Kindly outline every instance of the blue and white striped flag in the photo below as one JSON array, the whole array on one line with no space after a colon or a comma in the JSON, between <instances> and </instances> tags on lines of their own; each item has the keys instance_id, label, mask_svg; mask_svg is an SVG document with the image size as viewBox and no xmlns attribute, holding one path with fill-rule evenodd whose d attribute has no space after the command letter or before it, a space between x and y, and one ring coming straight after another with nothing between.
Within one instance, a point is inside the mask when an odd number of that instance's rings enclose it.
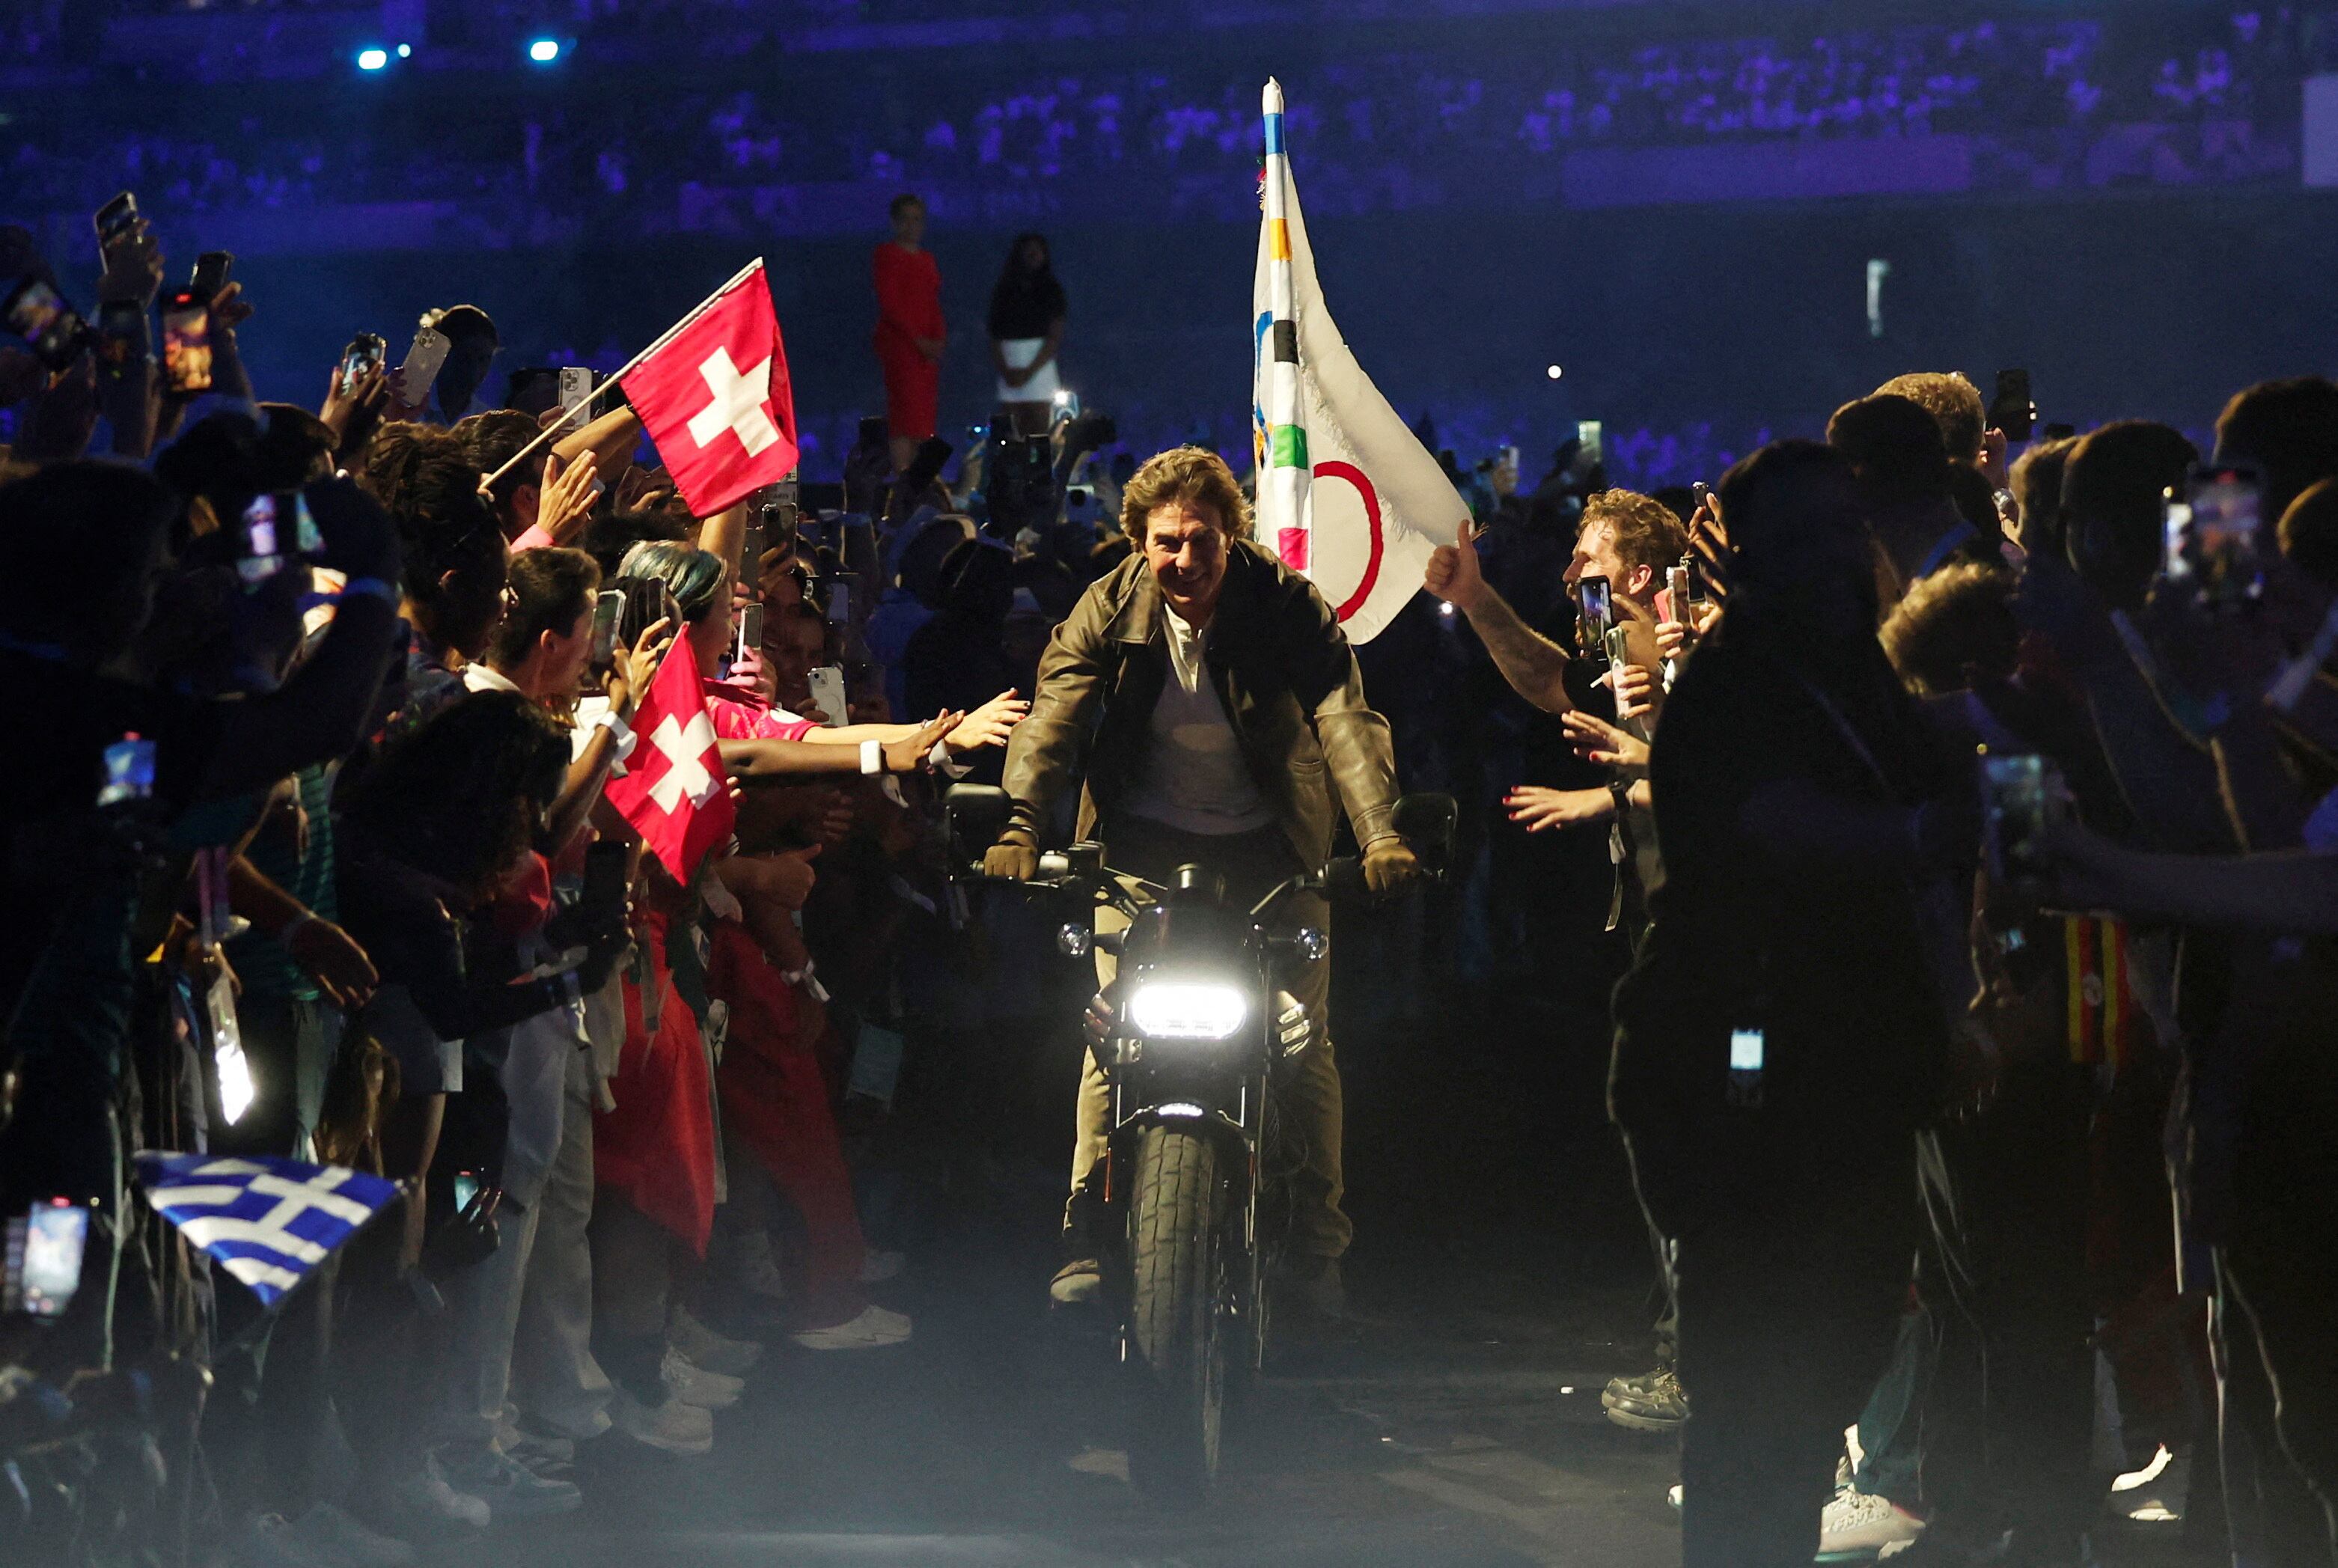
<instances>
[{"instance_id":1,"label":"blue and white striped flag","mask_svg":"<svg viewBox=\"0 0 2338 1568\"><path fill-rule=\"evenodd\" d=\"M375 1175L275 1157L234 1158L143 1152L134 1158L148 1202L190 1240L271 1307L400 1194L397 1184Z\"/></svg>"}]
</instances>

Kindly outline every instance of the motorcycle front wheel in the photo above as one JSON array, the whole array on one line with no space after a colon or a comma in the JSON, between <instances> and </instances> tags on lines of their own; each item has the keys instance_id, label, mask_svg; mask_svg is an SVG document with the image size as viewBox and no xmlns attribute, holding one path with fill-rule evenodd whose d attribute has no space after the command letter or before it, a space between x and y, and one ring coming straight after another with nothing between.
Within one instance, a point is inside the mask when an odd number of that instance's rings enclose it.
<instances>
[{"instance_id":1,"label":"motorcycle front wheel","mask_svg":"<svg viewBox=\"0 0 2338 1568\"><path fill-rule=\"evenodd\" d=\"M1204 1500L1218 1464L1226 1376L1226 1347L1221 1303L1225 1294L1224 1188L1218 1147L1197 1129L1156 1124L1140 1132L1130 1188L1130 1260L1129 1363L1136 1385L1128 1453L1130 1480L1148 1498L1191 1506Z\"/></svg>"}]
</instances>

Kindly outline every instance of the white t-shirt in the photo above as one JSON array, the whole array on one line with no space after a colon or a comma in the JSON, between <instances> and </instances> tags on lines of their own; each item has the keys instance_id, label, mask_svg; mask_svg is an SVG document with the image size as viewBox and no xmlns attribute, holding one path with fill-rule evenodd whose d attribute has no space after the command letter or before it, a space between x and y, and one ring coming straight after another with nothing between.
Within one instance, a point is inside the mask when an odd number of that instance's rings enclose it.
<instances>
[{"instance_id":1,"label":"white t-shirt","mask_svg":"<svg viewBox=\"0 0 2338 1568\"><path fill-rule=\"evenodd\" d=\"M1215 687L1210 682L1205 657L1206 628L1197 632L1164 603L1162 608L1170 669L1150 721L1150 741L1142 769L1124 808L1131 813L1194 834L1221 836L1250 832L1273 824L1276 815L1253 781Z\"/></svg>"}]
</instances>

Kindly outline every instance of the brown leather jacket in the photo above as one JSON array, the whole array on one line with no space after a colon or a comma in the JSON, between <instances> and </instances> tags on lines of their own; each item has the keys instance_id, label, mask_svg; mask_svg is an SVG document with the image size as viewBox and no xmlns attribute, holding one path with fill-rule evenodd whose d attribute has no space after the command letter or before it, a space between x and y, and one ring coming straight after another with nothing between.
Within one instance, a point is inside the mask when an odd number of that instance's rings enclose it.
<instances>
[{"instance_id":1,"label":"brown leather jacket","mask_svg":"<svg viewBox=\"0 0 2338 1568\"><path fill-rule=\"evenodd\" d=\"M1252 541L1234 541L1206 647L1209 672L1255 782L1304 865L1316 869L1330 857L1339 808L1344 807L1361 846L1390 835L1398 790L1388 721L1367 706L1357 661L1331 611L1312 585ZM1032 710L1011 736L1003 784L1015 801L1014 825L1037 833L1069 780L1085 773L1077 832L1087 838L1134 783L1149 741L1150 716L1168 678L1161 596L1154 573L1141 554L1135 554L1092 585L1055 632L1041 662Z\"/></svg>"}]
</instances>

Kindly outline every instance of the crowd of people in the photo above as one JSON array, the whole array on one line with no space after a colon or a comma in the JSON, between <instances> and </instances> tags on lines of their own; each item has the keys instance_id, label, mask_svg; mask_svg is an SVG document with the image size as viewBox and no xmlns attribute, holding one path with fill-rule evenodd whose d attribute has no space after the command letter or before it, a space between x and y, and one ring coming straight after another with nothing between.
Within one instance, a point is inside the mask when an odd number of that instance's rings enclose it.
<instances>
[{"instance_id":1,"label":"crowd of people","mask_svg":"<svg viewBox=\"0 0 2338 1568\"><path fill-rule=\"evenodd\" d=\"M991 862L1024 876L1074 801L1030 781L1072 753L1080 647L1104 636L1096 593L1158 596L1188 717L1225 727L1203 661L1220 575L1303 631L1321 666L1306 855L1330 839L1327 757L1376 888L1414 869L1387 815L1395 783L1452 784L1453 737L1427 734L1390 650L1461 660L1560 726L1572 774L1537 774L1471 714L1477 786L1528 837L1605 836L1606 927L1630 939L1610 1083L1665 1301L1656 1367L1606 1391L1618 1424L1682 1434L1685 1560L1695 1568L1779 1568L1824 1549L1935 1562L2077 1564L2113 1474L2179 1460L2192 1476L2185 1529L2278 1568L2332 1562L2338 1483L2337 1073L2322 1044L2333 973L2338 384L2310 377L2247 387L2225 406L2207 461L2178 430L2131 419L2052 439L1952 373L1908 374L1841 407L1820 438L1773 441L1694 487L1619 490L1580 443L1528 487L1514 448L1464 482L1474 513L1388 638L1353 661L1323 605L1243 535L1248 505L1214 454L1108 455L1109 423L1015 408L1061 342L1066 307L1037 235L1017 240L987 322L1007 417L945 484L930 374L948 347L909 197L877 263L880 350L904 429L868 421L824 506L782 485L698 517L613 388L575 411L530 391L492 407L493 323L476 305L432 313L452 350L428 385L353 354L309 407L256 397L238 347L254 310L231 281L209 297L204 391L155 362L160 238L133 215L102 241L95 325L0 347L15 441L0 469L0 683L29 747L6 799L0 1211L88 1210L78 1289L0 1321L0 1446L40 1471L21 1528L60 1554L190 1505L151 1429L200 1432L209 1535L254 1563L406 1563L419 1543L579 1507L594 1444L702 1455L769 1338L830 1354L899 1345L914 1325L876 1298L905 1262L864 1231L848 1151L980 1010L1031 1015L1033 930L958 887L937 791L968 775L1023 790ZM310 1161L379 1173L398 1199L271 1311L127 1191L141 1151ZM676 673L724 774L652 789L736 803L719 842L678 849L643 828L641 770L683 730L634 724ZM1203 745L1176 765L1278 858L1282 789ZM1342 1251L1336 1081L1315 1105L1321 1283ZM57 269L21 229L0 231L0 286L55 289ZM1479 825L1476 936L1514 884ZM1124 764L1193 737L1122 720Z\"/></svg>"},{"instance_id":2,"label":"crowd of people","mask_svg":"<svg viewBox=\"0 0 2338 1568\"><path fill-rule=\"evenodd\" d=\"M1045 188L1053 213L1131 177L1175 182L1249 160L1259 140L1257 74L1247 53L1222 62L1205 51L1149 70L1099 64L982 69L910 87L879 75L791 74L783 87L707 78L696 54L672 90L575 112L524 95L481 94L468 74L384 95L362 82L319 110L309 84L255 83L235 122L196 128L111 105L88 123L68 112L8 125L1 158L26 211L88 211L130 172L164 215L423 200L462 206L482 230L525 236L545 213L570 222L588 214L654 233L795 211L782 188L860 181L948 192L952 210L1022 201ZM1353 51L1296 81L1292 127L1311 149L1311 198L1331 211L1431 201L1417 172L1442 162L1509 179L1577 150L1692 146L1765 139L1973 137L1986 184L2009 189L2101 185L2136 177L2217 183L2295 172L2298 83L2333 46L2329 14L2284 6L2131 24L2117 16L1750 31L1707 37L1591 38L1516 53L1501 65L1420 48ZM613 37L628 74L662 66L635 54L702 33ZM1237 215L1247 191L1178 197ZM2162 166L2117 156L2126 142L2148 132ZM464 103L457 117L413 110L416 93ZM1448 176L1447 198L1478 202L1498 192ZM398 71L432 70L428 46ZM752 55L752 37L724 53Z\"/></svg>"},{"instance_id":3,"label":"crowd of people","mask_svg":"<svg viewBox=\"0 0 2338 1568\"><path fill-rule=\"evenodd\" d=\"M1616 992L1609 1111L1625 1136L1665 1288L1656 1371L1611 1382L1604 1402L1619 1426L1682 1433L1685 1563L1740 1568L1881 1553L1909 1562L2079 1563L2116 1473L2131 1490L2189 1469L2187 1538L2207 1560L2324 1564L2333 1553L2333 1184L2324 904L2333 773L2323 723L2338 518L2338 386L2316 377L2252 386L2225 405L2210 461L2170 426L2131 419L2009 450L1980 394L1960 375L1911 374L1840 408L1821 440L1773 441L1675 505L1610 488L1583 504L1567 581L1599 583L1616 640L1571 638L1572 605L1550 616L1547 565L1490 571L1470 536L1438 555L1427 585L1464 613L1514 692L1560 720L1605 787L1516 789L1507 808L1537 831L1598 826L1617 869L1611 918L1634 933L1636 961ZM2235 555L2205 540L2218 484L2239 485L2254 543ZM1616 693L1616 718L1582 710L1596 682Z\"/></svg>"}]
</instances>

